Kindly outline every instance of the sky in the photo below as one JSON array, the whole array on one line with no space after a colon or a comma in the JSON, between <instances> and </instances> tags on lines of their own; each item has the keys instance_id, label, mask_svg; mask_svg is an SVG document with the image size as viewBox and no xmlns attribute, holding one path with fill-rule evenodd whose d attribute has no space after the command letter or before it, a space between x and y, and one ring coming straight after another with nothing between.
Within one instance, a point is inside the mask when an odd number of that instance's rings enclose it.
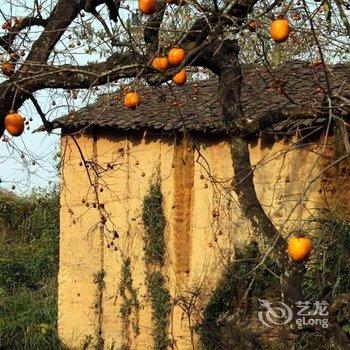
<instances>
[{"instance_id":1,"label":"sky","mask_svg":"<svg viewBox=\"0 0 350 350\"><path fill-rule=\"evenodd\" d=\"M54 156L60 151L59 140L59 129L49 136L47 132L33 133L42 123L36 112L35 107L29 102L27 102L20 108L19 113L29 121L30 117L33 121L29 123L30 130L26 130L21 137L12 137L5 132L4 136L8 138L8 142L0 142L0 169L1 188L10 189L14 186L16 186L15 192L19 194L28 194L33 188L38 187L46 188L51 185L53 185L59 181L57 167L58 159L54 160ZM37 98L43 109L49 100L45 97Z\"/></svg>"},{"instance_id":2,"label":"sky","mask_svg":"<svg viewBox=\"0 0 350 350\"><path fill-rule=\"evenodd\" d=\"M8 142L0 142L0 188L13 191L18 194L23 195L29 194L37 187L47 189L59 183L59 173L58 168L59 160L57 156L60 151L60 130L55 130L50 136L47 132L33 133L42 123L40 118L32 102L28 99L18 112L29 122L29 130L25 130L24 134L20 137L13 137L4 132ZM55 60L55 64L78 64L83 65L93 61L97 62L106 59L102 56L107 52L108 46L94 41L85 45L78 46L78 41L85 42L78 36L83 34L85 30L81 24L81 19L78 15L77 21L78 25L72 24L65 33L60 43L56 45L55 51L59 53ZM43 90L33 93L49 121L68 114L71 109L78 110L82 107L95 101L98 94L109 91L111 87L105 86L96 91L75 91L76 97L70 92L59 90ZM34 0L0 0L0 37L6 33L1 27L6 18L23 17L33 12L34 6ZM34 40L39 36L42 29L38 27L32 27L29 34L23 31L27 38ZM102 27L94 18L92 30L96 33L101 31ZM50 6L54 5L56 1L41 1L44 9L50 10ZM106 8L102 6L98 9L104 18L108 18ZM7 54L0 50L0 62L8 59ZM94 16L84 13L84 25ZM19 48L23 49L23 34L18 40ZM130 12L120 14L122 18L130 17ZM91 53L87 54L85 50L90 47L96 50ZM0 83L7 80L0 72ZM68 48L70 44L75 44L75 48ZM133 3L131 7L133 10L137 3ZM43 13L43 17L47 17L48 13ZM30 51L23 50L26 54Z\"/></svg>"},{"instance_id":3,"label":"sky","mask_svg":"<svg viewBox=\"0 0 350 350\"><path fill-rule=\"evenodd\" d=\"M42 125L41 119L31 101L27 100L18 112L29 121L29 130L25 130L21 137L11 137L6 131L4 135L9 142L0 142L0 188L11 190L22 195L29 194L34 188L51 188L59 183L59 171L58 171L60 148L60 129L56 129L50 135L46 132L35 132L36 129ZM49 120L53 120L68 113L69 108L77 110L87 103L92 103L94 100L93 96L89 101L83 99L87 92L83 93L76 99L70 99L65 92L61 91L43 90L34 94L38 101L42 110L46 113ZM11 188L15 186L14 190Z\"/></svg>"},{"instance_id":4,"label":"sky","mask_svg":"<svg viewBox=\"0 0 350 350\"><path fill-rule=\"evenodd\" d=\"M10 190L22 195L28 194L35 188L47 188L59 183L59 174L57 168L59 161L58 156L60 149L60 130L55 130L50 136L47 132L33 133L42 123L40 118L32 102L28 100L24 104L20 109L19 112L29 123L30 130L26 130L21 137L12 137L5 132L5 136L9 142L0 141L0 188ZM34 94L40 105L42 110L47 114L47 118L51 120L67 114L70 108L78 109L87 103L91 103L93 99L88 100L83 100L87 93L79 95L77 99L73 99L64 91L42 90ZM5 21L3 15L8 16L24 16L23 11L23 5L18 7L10 5L10 0L0 0L0 36L4 35L5 31L1 28L1 24ZM84 64L89 60L91 61L94 55L86 55L83 48L76 48L76 55L79 59L79 64ZM40 28L34 26L31 31L34 32L33 36L40 34ZM33 8L33 1L26 1L25 4L28 8ZM0 56L1 60L7 60L7 55L3 53ZM5 77L0 73L0 82L4 81ZM58 45L58 50L63 50L67 48ZM68 42L67 35L65 41Z\"/></svg>"},{"instance_id":5,"label":"sky","mask_svg":"<svg viewBox=\"0 0 350 350\"><path fill-rule=\"evenodd\" d=\"M48 133L32 133L41 123L34 106L29 102L27 102L20 108L19 113L28 120L33 119L29 126L31 130L26 130L22 136L16 138L12 137L5 132L8 142L0 141L0 177L1 181L0 188L10 189L14 186L16 186L15 192L19 194L27 194L35 187L47 188L50 182L58 182L58 173L54 166L53 155L59 151L59 138L58 134L48 136ZM1 10L0 19L0 23L5 22L3 15L21 16L22 12L20 7L12 6L5 0L0 0ZM45 109L48 101L47 96L42 94L38 97L40 105ZM0 36L4 35L5 31L0 27ZM4 53L0 59L4 60L8 59ZM26 6L31 6L34 1L28 1ZM6 79L1 75L0 81L2 82Z\"/></svg>"}]
</instances>

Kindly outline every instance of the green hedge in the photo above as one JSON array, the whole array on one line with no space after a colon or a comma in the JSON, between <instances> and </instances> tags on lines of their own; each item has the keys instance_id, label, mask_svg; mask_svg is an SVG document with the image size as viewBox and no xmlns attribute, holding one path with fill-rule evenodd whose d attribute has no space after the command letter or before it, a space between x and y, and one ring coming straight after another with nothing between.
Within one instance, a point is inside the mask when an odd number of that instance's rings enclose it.
<instances>
[{"instance_id":1,"label":"green hedge","mask_svg":"<svg viewBox=\"0 0 350 350\"><path fill-rule=\"evenodd\" d=\"M0 193L0 217L1 221L0 232L0 349L60 349L57 333L57 285L59 234L59 206L57 190L50 192L35 192L25 197L18 197L4 193Z\"/></svg>"}]
</instances>

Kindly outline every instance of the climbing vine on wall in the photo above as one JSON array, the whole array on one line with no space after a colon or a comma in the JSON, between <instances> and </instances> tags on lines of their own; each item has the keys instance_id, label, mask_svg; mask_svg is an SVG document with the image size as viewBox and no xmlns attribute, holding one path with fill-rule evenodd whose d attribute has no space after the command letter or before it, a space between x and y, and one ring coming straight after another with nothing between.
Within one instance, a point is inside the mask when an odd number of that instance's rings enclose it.
<instances>
[{"instance_id":1,"label":"climbing vine on wall","mask_svg":"<svg viewBox=\"0 0 350 350\"><path fill-rule=\"evenodd\" d=\"M105 283L104 279L105 275L105 272L102 268L100 271L96 272L93 276L93 281L97 286L97 290L96 301L94 305L96 314L98 315L98 321L96 333L96 342L95 349L98 350L103 350L104 348L104 342L102 326L103 322L103 292L105 288Z\"/></svg>"},{"instance_id":2,"label":"climbing vine on wall","mask_svg":"<svg viewBox=\"0 0 350 350\"><path fill-rule=\"evenodd\" d=\"M164 265L165 259L165 243L164 234L166 221L163 209L163 196L161 192L161 187L159 181L151 185L149 190L143 201L143 206L142 217L145 228L144 244L145 260L147 267L146 283L148 294L152 307L153 333L154 349L159 350L166 350L170 343L168 331L169 325L169 317L171 309L171 301L170 294L166 287L166 282L161 270Z\"/></svg>"},{"instance_id":3,"label":"climbing vine on wall","mask_svg":"<svg viewBox=\"0 0 350 350\"><path fill-rule=\"evenodd\" d=\"M160 184L156 183L151 185L147 195L145 197L143 203L142 219L146 229L146 235L144 236L145 250L145 258L147 264L156 264L162 266L164 263L165 243L164 239L165 219L162 204L163 200L163 196L161 192Z\"/></svg>"},{"instance_id":4,"label":"climbing vine on wall","mask_svg":"<svg viewBox=\"0 0 350 350\"><path fill-rule=\"evenodd\" d=\"M122 299L122 302L120 308L120 313L122 320L124 336L125 341L124 348L127 348L130 341L130 337L129 326L131 322L133 332L137 337L140 333L139 324L139 316L140 304L138 299L137 292L133 285L133 281L131 271L131 258L126 258L123 262L122 266L121 275L121 279L119 289L119 293Z\"/></svg>"},{"instance_id":5,"label":"climbing vine on wall","mask_svg":"<svg viewBox=\"0 0 350 350\"><path fill-rule=\"evenodd\" d=\"M154 344L154 348L158 350L168 349L167 348L169 344L168 330L169 324L169 315L171 306L170 303L170 295L168 291L165 286L165 281L164 277L160 271L155 271L148 274L146 282L148 291L152 306L153 334Z\"/></svg>"}]
</instances>

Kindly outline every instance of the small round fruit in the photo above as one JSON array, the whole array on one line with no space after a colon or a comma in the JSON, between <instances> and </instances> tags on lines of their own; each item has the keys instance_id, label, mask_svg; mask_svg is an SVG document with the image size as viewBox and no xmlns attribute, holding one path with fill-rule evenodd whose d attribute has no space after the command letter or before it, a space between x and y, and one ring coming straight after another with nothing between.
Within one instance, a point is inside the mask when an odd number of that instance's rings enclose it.
<instances>
[{"instance_id":1,"label":"small round fruit","mask_svg":"<svg viewBox=\"0 0 350 350\"><path fill-rule=\"evenodd\" d=\"M301 262L308 258L311 252L312 248L312 241L307 237L291 237L288 242L288 253L292 260L296 261L297 262Z\"/></svg>"},{"instance_id":2,"label":"small round fruit","mask_svg":"<svg viewBox=\"0 0 350 350\"><path fill-rule=\"evenodd\" d=\"M173 82L174 83L178 85L182 85L186 83L187 78L187 74L184 68L180 72L173 76L172 80Z\"/></svg>"},{"instance_id":3,"label":"small round fruit","mask_svg":"<svg viewBox=\"0 0 350 350\"><path fill-rule=\"evenodd\" d=\"M16 136L17 137L21 135L23 133L25 125L24 122L23 117L19 114L15 112L9 114L5 117L4 124L5 128L12 136Z\"/></svg>"},{"instance_id":4,"label":"small round fruit","mask_svg":"<svg viewBox=\"0 0 350 350\"><path fill-rule=\"evenodd\" d=\"M16 52L12 52L10 55L11 62L17 62L20 57L19 53Z\"/></svg>"},{"instance_id":5,"label":"small round fruit","mask_svg":"<svg viewBox=\"0 0 350 350\"><path fill-rule=\"evenodd\" d=\"M261 28L262 26L261 22L257 20L251 20L248 24L248 30L252 32L256 32L256 30Z\"/></svg>"},{"instance_id":6,"label":"small round fruit","mask_svg":"<svg viewBox=\"0 0 350 350\"><path fill-rule=\"evenodd\" d=\"M169 63L173 66L177 66L181 64L185 57L186 53L184 49L180 48L173 48L169 51L168 56Z\"/></svg>"},{"instance_id":7,"label":"small round fruit","mask_svg":"<svg viewBox=\"0 0 350 350\"><path fill-rule=\"evenodd\" d=\"M126 94L124 98L124 104L127 108L131 109L135 109L140 103L141 102L139 94L135 92L130 92Z\"/></svg>"},{"instance_id":8,"label":"small round fruit","mask_svg":"<svg viewBox=\"0 0 350 350\"><path fill-rule=\"evenodd\" d=\"M2 24L2 29L6 30L10 30L11 29L11 25L12 25L10 21L7 21Z\"/></svg>"},{"instance_id":9,"label":"small round fruit","mask_svg":"<svg viewBox=\"0 0 350 350\"><path fill-rule=\"evenodd\" d=\"M153 59L152 63L152 67L153 67L158 70L163 72L167 70L169 66L169 62L167 57L157 57Z\"/></svg>"},{"instance_id":10,"label":"small round fruit","mask_svg":"<svg viewBox=\"0 0 350 350\"><path fill-rule=\"evenodd\" d=\"M301 16L299 12L295 12L294 14L293 12L293 18L296 22L297 21L301 20Z\"/></svg>"},{"instance_id":11,"label":"small round fruit","mask_svg":"<svg viewBox=\"0 0 350 350\"><path fill-rule=\"evenodd\" d=\"M138 6L140 11L144 14L150 15L150 14L154 13L154 12L156 8L156 0L138 0Z\"/></svg>"},{"instance_id":12,"label":"small round fruit","mask_svg":"<svg viewBox=\"0 0 350 350\"><path fill-rule=\"evenodd\" d=\"M12 76L14 74L15 68L15 64L12 62L7 61L9 62L3 62L1 69L2 73L7 76Z\"/></svg>"},{"instance_id":13,"label":"small round fruit","mask_svg":"<svg viewBox=\"0 0 350 350\"><path fill-rule=\"evenodd\" d=\"M288 22L286 18L282 17L279 17L271 23L271 26L269 32L272 38L276 43L280 43L284 42L288 39L290 32L290 27Z\"/></svg>"}]
</instances>

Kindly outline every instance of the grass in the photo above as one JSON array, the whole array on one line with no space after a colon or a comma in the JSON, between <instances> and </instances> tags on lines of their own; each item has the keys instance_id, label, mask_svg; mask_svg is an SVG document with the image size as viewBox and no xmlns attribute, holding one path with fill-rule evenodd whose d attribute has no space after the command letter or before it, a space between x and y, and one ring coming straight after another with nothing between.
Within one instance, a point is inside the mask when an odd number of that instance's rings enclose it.
<instances>
[{"instance_id":1,"label":"grass","mask_svg":"<svg viewBox=\"0 0 350 350\"><path fill-rule=\"evenodd\" d=\"M58 260L59 218L58 195L56 191L50 192L35 192L25 197L18 197L4 192L0 192L0 349L61 349L57 333L57 282Z\"/></svg>"}]
</instances>

